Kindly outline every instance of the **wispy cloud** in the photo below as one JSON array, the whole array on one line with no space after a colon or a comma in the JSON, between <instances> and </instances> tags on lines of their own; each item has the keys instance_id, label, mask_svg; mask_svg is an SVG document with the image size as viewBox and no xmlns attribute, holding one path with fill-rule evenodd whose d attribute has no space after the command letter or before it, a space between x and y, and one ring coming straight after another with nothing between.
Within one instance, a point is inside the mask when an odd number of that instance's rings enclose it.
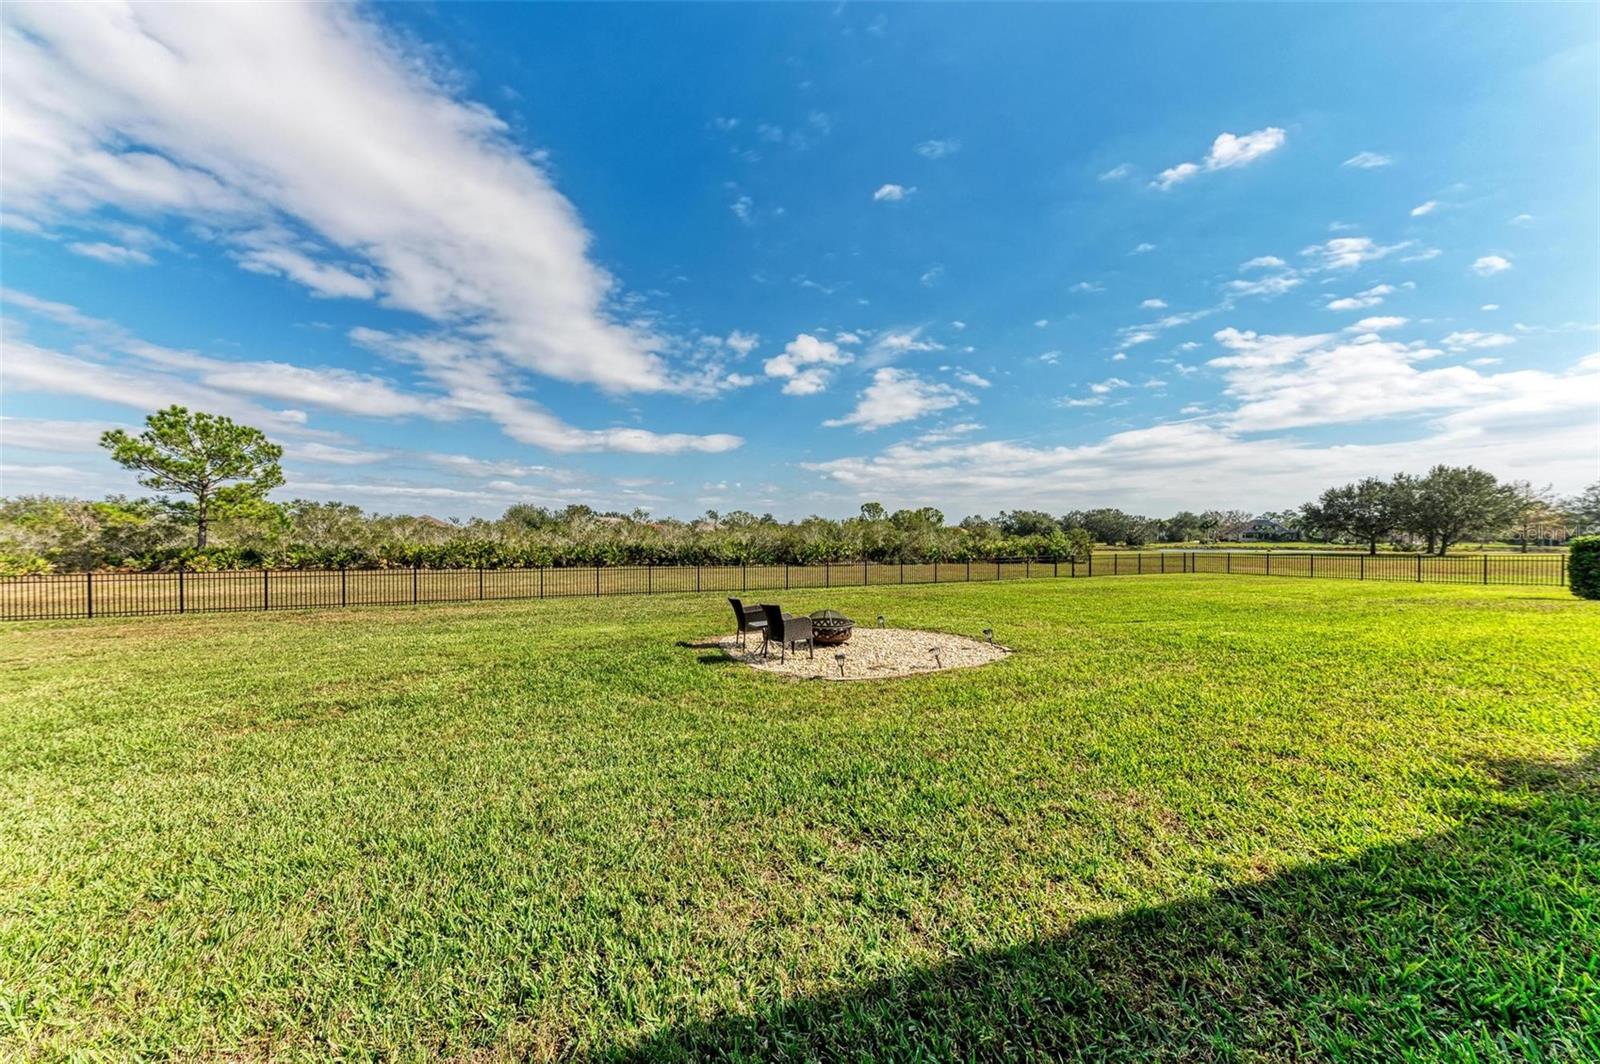
<instances>
[{"instance_id":1,"label":"wispy cloud","mask_svg":"<svg viewBox=\"0 0 1600 1064\"><path fill-rule=\"evenodd\" d=\"M1347 159L1341 164L1343 167L1368 170L1386 167L1392 164L1393 160L1390 156L1372 151L1361 151Z\"/></svg>"},{"instance_id":2,"label":"wispy cloud","mask_svg":"<svg viewBox=\"0 0 1600 1064\"><path fill-rule=\"evenodd\" d=\"M872 199L876 202L901 202L916 192L915 186L909 187L893 183L887 183L880 186L873 194Z\"/></svg>"}]
</instances>

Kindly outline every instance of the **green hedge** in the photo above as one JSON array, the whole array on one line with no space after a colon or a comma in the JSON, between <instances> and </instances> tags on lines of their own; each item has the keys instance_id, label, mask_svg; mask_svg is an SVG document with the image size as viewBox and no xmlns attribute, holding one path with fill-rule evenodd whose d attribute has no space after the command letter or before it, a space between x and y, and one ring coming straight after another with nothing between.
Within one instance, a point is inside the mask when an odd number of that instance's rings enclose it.
<instances>
[{"instance_id":1,"label":"green hedge","mask_svg":"<svg viewBox=\"0 0 1600 1064\"><path fill-rule=\"evenodd\" d=\"M1591 599L1600 599L1600 535L1574 537L1570 542L1569 572L1571 589L1576 596Z\"/></svg>"}]
</instances>

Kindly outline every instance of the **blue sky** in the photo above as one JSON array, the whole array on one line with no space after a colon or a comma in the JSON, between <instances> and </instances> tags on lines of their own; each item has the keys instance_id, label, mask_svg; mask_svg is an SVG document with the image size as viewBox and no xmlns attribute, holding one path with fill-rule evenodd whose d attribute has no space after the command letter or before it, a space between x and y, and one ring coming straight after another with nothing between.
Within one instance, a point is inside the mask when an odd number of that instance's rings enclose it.
<instances>
[{"instance_id":1,"label":"blue sky","mask_svg":"<svg viewBox=\"0 0 1600 1064\"><path fill-rule=\"evenodd\" d=\"M176 401L263 427L286 448L284 497L339 498L379 510L490 516L519 501L694 515L708 508L845 515L867 499L961 513L1115 505L1136 511L1294 505L1337 480L1465 462L1570 492L1600 476L1600 14L1594 6L499 5L136 7L6 5L0 281L5 292L0 491L96 495L135 488L94 446L99 431Z\"/></svg>"}]
</instances>

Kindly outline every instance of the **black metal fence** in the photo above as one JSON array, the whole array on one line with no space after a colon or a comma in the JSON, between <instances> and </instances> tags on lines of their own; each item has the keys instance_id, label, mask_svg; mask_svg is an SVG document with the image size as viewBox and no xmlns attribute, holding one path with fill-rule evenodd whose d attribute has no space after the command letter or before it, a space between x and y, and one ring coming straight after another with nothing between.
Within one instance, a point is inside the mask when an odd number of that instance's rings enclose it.
<instances>
[{"instance_id":1,"label":"black metal fence","mask_svg":"<svg viewBox=\"0 0 1600 1064\"><path fill-rule=\"evenodd\" d=\"M1427 555L1244 551L1162 551L1158 552L1100 552L1084 562L1020 559L925 563L846 562L797 565L562 567L507 569L372 569L58 574L0 579L0 620L32 620L374 605L687 593L725 594L839 587L980 582L1003 580L1200 573L1436 583L1563 586L1567 583L1566 555Z\"/></svg>"}]
</instances>

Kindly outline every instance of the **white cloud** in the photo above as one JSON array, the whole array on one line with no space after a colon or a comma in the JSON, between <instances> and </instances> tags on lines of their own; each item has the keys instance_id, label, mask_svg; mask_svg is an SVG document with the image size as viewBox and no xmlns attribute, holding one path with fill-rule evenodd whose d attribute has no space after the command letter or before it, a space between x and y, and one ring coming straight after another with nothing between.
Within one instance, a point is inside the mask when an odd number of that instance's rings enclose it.
<instances>
[{"instance_id":1,"label":"white cloud","mask_svg":"<svg viewBox=\"0 0 1600 1064\"><path fill-rule=\"evenodd\" d=\"M1286 138L1285 130L1277 127L1269 127L1240 136L1225 132L1216 137L1208 154L1201 164L1185 162L1162 171L1152 185L1164 191L1205 171L1213 171L1246 165L1261 158L1282 146Z\"/></svg>"},{"instance_id":2,"label":"white cloud","mask_svg":"<svg viewBox=\"0 0 1600 1064\"><path fill-rule=\"evenodd\" d=\"M961 142L954 138L944 138L942 139L932 139L921 142L915 148L916 153L928 159L939 159L955 153L960 150Z\"/></svg>"},{"instance_id":3,"label":"white cloud","mask_svg":"<svg viewBox=\"0 0 1600 1064\"><path fill-rule=\"evenodd\" d=\"M1392 163L1392 158L1386 155L1369 151L1361 151L1344 161L1341 165L1348 168L1365 169L1373 169L1385 167Z\"/></svg>"},{"instance_id":4,"label":"white cloud","mask_svg":"<svg viewBox=\"0 0 1600 1064\"><path fill-rule=\"evenodd\" d=\"M1240 269L1244 270L1273 268L1278 269L1285 268L1288 264L1282 259L1275 256L1267 255L1253 258L1241 264Z\"/></svg>"},{"instance_id":5,"label":"white cloud","mask_svg":"<svg viewBox=\"0 0 1600 1064\"><path fill-rule=\"evenodd\" d=\"M956 375L957 380L970 386L981 388L988 388L992 385L991 381L972 371L959 371Z\"/></svg>"},{"instance_id":6,"label":"white cloud","mask_svg":"<svg viewBox=\"0 0 1600 1064\"><path fill-rule=\"evenodd\" d=\"M747 356L759 344L759 335L751 333L747 334L735 329L725 338L724 343L740 357Z\"/></svg>"},{"instance_id":7,"label":"white cloud","mask_svg":"<svg viewBox=\"0 0 1600 1064\"><path fill-rule=\"evenodd\" d=\"M1347 327L1348 331L1375 332L1401 327L1407 323L1409 319L1399 316L1373 316L1361 319L1352 325Z\"/></svg>"},{"instance_id":8,"label":"white cloud","mask_svg":"<svg viewBox=\"0 0 1600 1064\"><path fill-rule=\"evenodd\" d=\"M741 194L730 204L729 208L739 221L746 224L751 224L754 204L752 197L746 194Z\"/></svg>"},{"instance_id":9,"label":"white cloud","mask_svg":"<svg viewBox=\"0 0 1600 1064\"><path fill-rule=\"evenodd\" d=\"M319 5L221 5L200 18L184 7L65 5L9 8L3 92L7 108L3 149L8 210L42 224L113 208L144 217L181 216L228 245L266 225L293 227L297 243L242 250L241 264L282 274L320 294L373 299L420 316L497 361L567 381L591 383L616 391L660 391L683 387L662 355L662 339L616 314L617 283L587 257L590 238L573 206L555 187L539 159L522 151L504 122L483 106L460 97L454 79L399 43L359 8Z\"/></svg>"},{"instance_id":10,"label":"white cloud","mask_svg":"<svg viewBox=\"0 0 1600 1064\"><path fill-rule=\"evenodd\" d=\"M887 366L874 372L872 382L860 395L856 408L848 415L822 423L828 427L857 426L867 431L914 419L974 401L969 394L948 385L924 380L909 372Z\"/></svg>"},{"instance_id":11,"label":"white cloud","mask_svg":"<svg viewBox=\"0 0 1600 1064\"><path fill-rule=\"evenodd\" d=\"M959 320L952 320L949 324L958 331L964 330L966 327L966 322Z\"/></svg>"},{"instance_id":12,"label":"white cloud","mask_svg":"<svg viewBox=\"0 0 1600 1064\"><path fill-rule=\"evenodd\" d=\"M1302 284L1303 280L1292 273L1287 273L1251 279L1237 279L1227 282L1224 286L1225 291L1234 296L1252 296L1271 297L1283 294Z\"/></svg>"},{"instance_id":13,"label":"white cloud","mask_svg":"<svg viewBox=\"0 0 1600 1064\"><path fill-rule=\"evenodd\" d=\"M1129 254L1137 255L1144 254L1156 250L1156 245L1152 243L1143 242L1136 245Z\"/></svg>"},{"instance_id":14,"label":"white cloud","mask_svg":"<svg viewBox=\"0 0 1600 1064\"><path fill-rule=\"evenodd\" d=\"M1125 352L1117 352L1111 357L1111 361L1115 362L1124 361L1128 358Z\"/></svg>"},{"instance_id":15,"label":"white cloud","mask_svg":"<svg viewBox=\"0 0 1600 1064\"><path fill-rule=\"evenodd\" d=\"M897 202L902 201L917 191L914 185L909 187L891 183L887 183L880 186L873 194L872 199L877 202Z\"/></svg>"},{"instance_id":16,"label":"white cloud","mask_svg":"<svg viewBox=\"0 0 1600 1064\"><path fill-rule=\"evenodd\" d=\"M1476 259L1472 265L1472 270L1481 276L1491 276L1511 268L1510 260L1498 255L1488 255Z\"/></svg>"},{"instance_id":17,"label":"white cloud","mask_svg":"<svg viewBox=\"0 0 1600 1064\"><path fill-rule=\"evenodd\" d=\"M66 245L69 251L82 256L91 258L114 265L151 265L154 259L146 251L103 242L71 242Z\"/></svg>"},{"instance_id":18,"label":"white cloud","mask_svg":"<svg viewBox=\"0 0 1600 1064\"><path fill-rule=\"evenodd\" d=\"M284 276L306 287L314 296L328 298L373 299L378 293L378 287L371 279L359 275L348 267L318 261L291 247L263 243L236 254L236 259L244 269L254 272Z\"/></svg>"},{"instance_id":19,"label":"white cloud","mask_svg":"<svg viewBox=\"0 0 1600 1064\"><path fill-rule=\"evenodd\" d=\"M1049 325L1049 319L1038 319L1033 323L1036 328L1043 328Z\"/></svg>"},{"instance_id":20,"label":"white cloud","mask_svg":"<svg viewBox=\"0 0 1600 1064\"><path fill-rule=\"evenodd\" d=\"M1102 381L1089 384L1089 389L1093 394L1103 395L1117 389L1129 387L1129 381L1116 377L1112 377Z\"/></svg>"},{"instance_id":21,"label":"white cloud","mask_svg":"<svg viewBox=\"0 0 1600 1064\"><path fill-rule=\"evenodd\" d=\"M1418 217L1427 215L1435 211L1439 205L1438 201L1434 200L1429 200L1409 210L1412 217Z\"/></svg>"},{"instance_id":22,"label":"white cloud","mask_svg":"<svg viewBox=\"0 0 1600 1064\"><path fill-rule=\"evenodd\" d=\"M1190 162L1185 162L1161 171L1152 183L1153 186L1165 191L1201 172L1197 164Z\"/></svg>"},{"instance_id":23,"label":"white cloud","mask_svg":"<svg viewBox=\"0 0 1600 1064\"><path fill-rule=\"evenodd\" d=\"M1099 180L1104 181L1118 180L1129 176L1133 171L1133 167L1128 163L1121 163L1099 174Z\"/></svg>"},{"instance_id":24,"label":"white cloud","mask_svg":"<svg viewBox=\"0 0 1600 1064\"><path fill-rule=\"evenodd\" d=\"M945 267L942 265L935 265L923 273L919 279L920 283L925 287L932 287L938 284L945 274Z\"/></svg>"},{"instance_id":25,"label":"white cloud","mask_svg":"<svg viewBox=\"0 0 1600 1064\"><path fill-rule=\"evenodd\" d=\"M1500 309L1500 304L1488 303L1481 306L1480 310L1488 312L1492 311L1496 311Z\"/></svg>"},{"instance_id":26,"label":"white cloud","mask_svg":"<svg viewBox=\"0 0 1600 1064\"><path fill-rule=\"evenodd\" d=\"M1081 281L1071 286L1070 291L1077 293L1099 293L1104 291L1104 286L1098 282L1086 281Z\"/></svg>"},{"instance_id":27,"label":"white cloud","mask_svg":"<svg viewBox=\"0 0 1600 1064\"><path fill-rule=\"evenodd\" d=\"M1474 330L1464 330L1450 333L1441 340L1444 346L1454 351L1460 351L1471 349L1500 347L1516 343L1515 337L1500 333L1486 333Z\"/></svg>"},{"instance_id":28,"label":"white cloud","mask_svg":"<svg viewBox=\"0 0 1600 1064\"><path fill-rule=\"evenodd\" d=\"M1406 263L1428 261L1438 257L1443 253L1439 248L1425 248L1411 255L1401 257L1399 261Z\"/></svg>"},{"instance_id":29,"label":"white cloud","mask_svg":"<svg viewBox=\"0 0 1600 1064\"><path fill-rule=\"evenodd\" d=\"M1510 223L1520 225L1532 223L1535 219L1533 215L1526 213L1521 213L1511 218Z\"/></svg>"},{"instance_id":30,"label":"white cloud","mask_svg":"<svg viewBox=\"0 0 1600 1064\"><path fill-rule=\"evenodd\" d=\"M1335 298L1327 303L1325 309L1336 311L1345 311L1369 308L1381 304L1386 296L1393 294L1396 288L1387 284L1379 284L1349 297Z\"/></svg>"},{"instance_id":31,"label":"white cloud","mask_svg":"<svg viewBox=\"0 0 1600 1064\"><path fill-rule=\"evenodd\" d=\"M908 354L943 350L945 345L923 335L927 326L886 329L875 336L862 360L863 367L874 368L889 364Z\"/></svg>"},{"instance_id":32,"label":"white cloud","mask_svg":"<svg viewBox=\"0 0 1600 1064\"><path fill-rule=\"evenodd\" d=\"M842 366L852 361L853 356L841 350L838 344L820 339L814 335L802 333L786 345L783 353L766 361L763 368L766 376L784 379L783 393L801 396L817 394L825 390L832 379L831 367Z\"/></svg>"},{"instance_id":33,"label":"white cloud","mask_svg":"<svg viewBox=\"0 0 1600 1064\"><path fill-rule=\"evenodd\" d=\"M1014 440L963 440L932 445L921 442L893 444L877 455L844 457L806 465L827 482L853 492L869 492L889 505L917 505L917 500L937 497L948 507L992 508L998 499L1010 504L1059 505L1061 483L1071 483L1076 506L1113 505L1133 511L1162 512L1215 505L1219 497L1244 508L1263 509L1298 503L1313 492L1307 486L1339 483L1377 472L1424 472L1431 463L1472 464L1504 476L1557 482L1558 490L1573 491L1594 478L1593 409L1600 396L1600 356L1565 373L1502 374L1488 378L1464 368L1469 385L1448 398L1437 391L1426 396L1427 406L1411 403L1407 411L1426 420L1375 443L1327 443L1236 428L1227 423L1228 413L1129 429L1086 444L1041 447ZM1329 366L1319 385L1336 388L1337 366ZM1465 399L1493 389L1503 389L1499 397ZM1374 344L1355 345L1369 356Z\"/></svg>"},{"instance_id":34,"label":"white cloud","mask_svg":"<svg viewBox=\"0 0 1600 1064\"><path fill-rule=\"evenodd\" d=\"M1332 270L1352 269L1367 262L1379 260L1410 245L1406 243L1391 245L1380 245L1367 237L1339 237L1318 245L1312 245L1302 249L1301 255L1311 258L1315 269Z\"/></svg>"},{"instance_id":35,"label":"white cloud","mask_svg":"<svg viewBox=\"0 0 1600 1064\"><path fill-rule=\"evenodd\" d=\"M1141 302L1140 307L1144 309L1165 309L1168 305L1165 301L1159 298L1150 298Z\"/></svg>"}]
</instances>

